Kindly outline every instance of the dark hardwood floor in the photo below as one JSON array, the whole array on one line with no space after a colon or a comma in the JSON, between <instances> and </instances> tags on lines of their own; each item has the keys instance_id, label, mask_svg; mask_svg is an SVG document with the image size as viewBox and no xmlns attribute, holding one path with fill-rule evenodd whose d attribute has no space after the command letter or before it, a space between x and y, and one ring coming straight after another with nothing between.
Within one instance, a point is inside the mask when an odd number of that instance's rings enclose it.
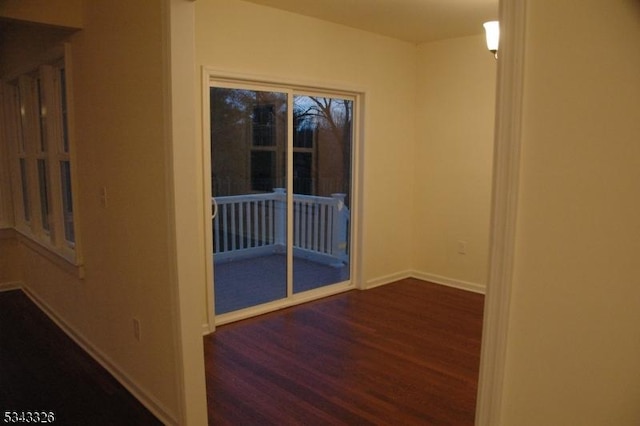
<instances>
[{"instance_id":1,"label":"dark hardwood floor","mask_svg":"<svg viewBox=\"0 0 640 426\"><path fill-rule=\"evenodd\" d=\"M484 296L412 279L402 281L367 291L353 291L303 305L220 327L204 339L210 424L247 425L371 425L472 425L474 421Z\"/></svg>"},{"instance_id":2,"label":"dark hardwood floor","mask_svg":"<svg viewBox=\"0 0 640 426\"><path fill-rule=\"evenodd\" d=\"M210 424L247 425L364 425L369 424L472 425L474 418L484 296L410 279L399 282L367 291L354 291L221 327L213 334L204 339ZM153 425L161 423L111 376L60 330L20 291L0 292L0 411L52 411L59 425Z\"/></svg>"},{"instance_id":3,"label":"dark hardwood floor","mask_svg":"<svg viewBox=\"0 0 640 426\"><path fill-rule=\"evenodd\" d=\"M20 290L0 292L0 413L4 422L5 412L53 413L54 424L63 425L121 426L126 425L157 425L162 424L106 371L63 332Z\"/></svg>"}]
</instances>

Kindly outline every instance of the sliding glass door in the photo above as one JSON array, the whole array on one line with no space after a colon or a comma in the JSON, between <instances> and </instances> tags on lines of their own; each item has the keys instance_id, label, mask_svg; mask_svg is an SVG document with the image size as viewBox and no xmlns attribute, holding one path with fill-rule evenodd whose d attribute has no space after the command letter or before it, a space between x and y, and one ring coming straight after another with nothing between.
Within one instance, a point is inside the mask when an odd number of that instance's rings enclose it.
<instances>
[{"instance_id":1,"label":"sliding glass door","mask_svg":"<svg viewBox=\"0 0 640 426\"><path fill-rule=\"evenodd\" d=\"M211 153L212 225L214 276L214 306L216 317L239 312L251 312L257 306L262 311L294 303L300 296L327 295L322 289L339 284L349 285L350 274L351 182L354 100L349 98L300 92L288 88L278 89L225 82L221 83L212 82L209 91Z\"/></svg>"}]
</instances>

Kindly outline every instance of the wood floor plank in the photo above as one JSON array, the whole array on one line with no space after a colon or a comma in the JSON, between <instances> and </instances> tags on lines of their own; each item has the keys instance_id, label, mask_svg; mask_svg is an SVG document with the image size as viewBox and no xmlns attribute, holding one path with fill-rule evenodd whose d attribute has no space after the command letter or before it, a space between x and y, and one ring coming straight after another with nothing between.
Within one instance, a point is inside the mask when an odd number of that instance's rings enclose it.
<instances>
[{"instance_id":1,"label":"wood floor plank","mask_svg":"<svg viewBox=\"0 0 640 426\"><path fill-rule=\"evenodd\" d=\"M367 291L354 291L221 327L204 339L210 424L303 424L307 425L362 424L472 425L474 420L484 297L480 295L412 279L402 281Z\"/></svg>"},{"instance_id":2,"label":"wood floor plank","mask_svg":"<svg viewBox=\"0 0 640 426\"><path fill-rule=\"evenodd\" d=\"M53 412L56 425L73 425L119 426L126 425L161 425L159 421L107 372L52 322L21 290L0 292L0 414L9 411L22 412L26 411Z\"/></svg>"}]
</instances>

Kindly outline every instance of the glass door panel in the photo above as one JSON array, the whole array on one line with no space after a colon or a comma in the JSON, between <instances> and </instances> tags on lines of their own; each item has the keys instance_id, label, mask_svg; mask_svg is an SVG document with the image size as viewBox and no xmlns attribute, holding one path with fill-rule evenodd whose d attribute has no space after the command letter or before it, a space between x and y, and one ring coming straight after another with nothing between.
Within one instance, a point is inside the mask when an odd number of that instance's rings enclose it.
<instances>
[{"instance_id":1,"label":"glass door panel","mask_svg":"<svg viewBox=\"0 0 640 426\"><path fill-rule=\"evenodd\" d=\"M351 160L353 108L353 100L330 97L295 95L293 111L293 218L293 292L297 293L350 280L350 250Z\"/></svg>"},{"instance_id":2,"label":"glass door panel","mask_svg":"<svg viewBox=\"0 0 640 426\"><path fill-rule=\"evenodd\" d=\"M287 182L287 122L288 94L279 92L219 87L210 87L211 181L214 205L213 232L215 291L215 315L227 313L281 299L287 297L287 198L285 189Z\"/></svg>"}]
</instances>

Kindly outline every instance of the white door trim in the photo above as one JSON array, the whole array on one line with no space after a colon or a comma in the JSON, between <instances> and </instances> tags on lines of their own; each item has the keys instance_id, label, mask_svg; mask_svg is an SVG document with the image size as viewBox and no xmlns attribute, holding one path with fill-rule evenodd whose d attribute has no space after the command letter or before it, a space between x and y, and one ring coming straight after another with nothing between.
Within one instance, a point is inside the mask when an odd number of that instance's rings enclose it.
<instances>
[{"instance_id":1,"label":"white door trim","mask_svg":"<svg viewBox=\"0 0 640 426\"><path fill-rule=\"evenodd\" d=\"M518 197L524 76L526 0L501 0L499 14L501 34L498 65L497 84L492 212L489 273L485 304L480 374L475 424L481 426L501 425L503 384L505 370L510 301L513 273L513 259L515 243Z\"/></svg>"}]
</instances>

